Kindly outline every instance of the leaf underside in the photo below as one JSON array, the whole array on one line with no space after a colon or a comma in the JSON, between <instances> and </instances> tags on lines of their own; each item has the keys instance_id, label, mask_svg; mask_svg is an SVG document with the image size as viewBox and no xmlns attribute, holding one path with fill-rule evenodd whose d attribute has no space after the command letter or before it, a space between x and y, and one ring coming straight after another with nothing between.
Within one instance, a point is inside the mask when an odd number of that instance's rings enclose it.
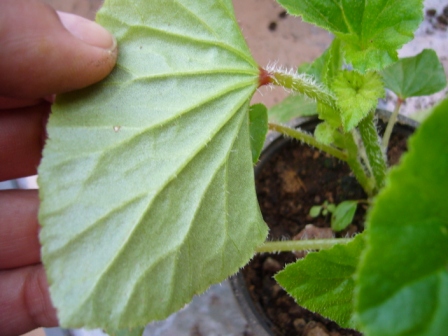
<instances>
[{"instance_id":1,"label":"leaf underside","mask_svg":"<svg viewBox=\"0 0 448 336\"><path fill-rule=\"evenodd\" d=\"M374 70L379 70L393 63L398 59L396 50L413 38L413 33L418 27L423 18L423 0L377 0L373 1L363 0L354 1L348 0L276 0L287 9L290 14L302 16L303 20L321 27L329 31L339 38L343 44L346 59L357 70L363 72L369 69Z\"/></svg>"},{"instance_id":2,"label":"leaf underside","mask_svg":"<svg viewBox=\"0 0 448 336\"><path fill-rule=\"evenodd\" d=\"M163 319L184 306L196 294L236 272L250 259L255 248L264 241L267 230L260 213L255 194L249 132L248 103L258 84L258 68L251 56L237 25L230 0L213 1L177 0L107 0L96 20L116 36L119 46L119 60L111 75L101 83L76 92L58 96L47 127L49 135L39 172L41 205L40 212L42 255L50 285L50 291L62 327L101 327L115 330L144 325L151 320Z\"/></svg>"},{"instance_id":3,"label":"leaf underside","mask_svg":"<svg viewBox=\"0 0 448 336\"><path fill-rule=\"evenodd\" d=\"M385 188L378 196L367 220L367 248L360 267L357 284L359 288L356 307L360 322L366 335L373 336L421 336L444 335L448 329L448 209L446 205L446 193L448 189L448 139L445 132L448 127L448 102L446 99L420 127L409 142L409 152L402 159L402 163L392 170Z\"/></svg>"},{"instance_id":4,"label":"leaf underside","mask_svg":"<svg viewBox=\"0 0 448 336\"><path fill-rule=\"evenodd\" d=\"M275 278L278 282L296 301L300 305L314 312L317 312L322 315L337 322L340 326L347 328L355 328L354 316L354 297L355 283L353 277L359 261L359 257L364 247L363 234L359 234L350 243L343 245L337 245L330 249L308 254L305 258L294 263L287 265L284 270L278 273Z\"/></svg>"}]
</instances>

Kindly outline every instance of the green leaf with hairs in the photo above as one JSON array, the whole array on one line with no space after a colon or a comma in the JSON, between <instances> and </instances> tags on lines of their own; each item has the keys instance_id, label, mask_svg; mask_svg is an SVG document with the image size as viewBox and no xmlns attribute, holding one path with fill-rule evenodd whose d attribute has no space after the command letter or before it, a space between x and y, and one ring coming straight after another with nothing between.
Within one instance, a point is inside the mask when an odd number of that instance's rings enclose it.
<instances>
[{"instance_id":1,"label":"green leaf with hairs","mask_svg":"<svg viewBox=\"0 0 448 336\"><path fill-rule=\"evenodd\" d=\"M340 72L335 78L332 84L332 88L337 98L336 102L340 110L343 127L345 131L349 131L358 125L361 120L366 117L369 112L377 106L378 98L384 97L384 87L380 76L375 72L370 72L364 75L354 71L349 71L345 70Z\"/></svg>"},{"instance_id":2,"label":"green leaf with hairs","mask_svg":"<svg viewBox=\"0 0 448 336\"><path fill-rule=\"evenodd\" d=\"M423 19L423 0L375 0L371 1L365 0L350 1L346 0L277 0L290 14L302 16L303 20L328 30L341 40L346 59L350 63L359 71L364 72L368 70L380 70L398 60L397 51L400 47L411 40L415 31Z\"/></svg>"},{"instance_id":3,"label":"green leaf with hairs","mask_svg":"<svg viewBox=\"0 0 448 336\"><path fill-rule=\"evenodd\" d=\"M298 304L313 312L316 312L336 322L341 326L347 328L356 328L356 324L354 320L354 299L355 283L353 277L357 268L360 255L364 248L365 244L363 238L363 234L359 234L352 241L347 244L337 245L330 249L317 252L310 253L303 259L288 265L275 276L276 281L293 297Z\"/></svg>"},{"instance_id":4,"label":"green leaf with hairs","mask_svg":"<svg viewBox=\"0 0 448 336\"><path fill-rule=\"evenodd\" d=\"M251 56L235 19L231 0L211 1L171 0L107 0L97 16L97 21L116 36L119 47L118 63L112 73L100 83L79 91L58 96L49 120L47 141L39 171L41 205L39 215L42 256L50 286L50 292L62 326L117 330L143 326L149 321L163 319L186 305L193 297L238 271L252 257L256 247L264 242L268 231L260 212L255 192L249 128L249 102L258 85L258 67Z\"/></svg>"},{"instance_id":5,"label":"green leaf with hairs","mask_svg":"<svg viewBox=\"0 0 448 336\"><path fill-rule=\"evenodd\" d=\"M444 68L434 50L426 49L415 56L401 59L396 63L382 71L385 87L393 91L399 98L404 99L411 97L430 95L439 91L445 88L447 83Z\"/></svg>"},{"instance_id":6,"label":"green leaf with hairs","mask_svg":"<svg viewBox=\"0 0 448 336\"><path fill-rule=\"evenodd\" d=\"M402 157L400 165L392 169L385 187L376 198L367 220L366 250L363 256L357 276L357 299L356 309L363 331L370 336L424 336L445 335L448 328L448 209L446 205L446 195L448 188L448 138L445 133L448 128L448 100L444 100L420 126L409 141L409 152Z\"/></svg>"}]
</instances>

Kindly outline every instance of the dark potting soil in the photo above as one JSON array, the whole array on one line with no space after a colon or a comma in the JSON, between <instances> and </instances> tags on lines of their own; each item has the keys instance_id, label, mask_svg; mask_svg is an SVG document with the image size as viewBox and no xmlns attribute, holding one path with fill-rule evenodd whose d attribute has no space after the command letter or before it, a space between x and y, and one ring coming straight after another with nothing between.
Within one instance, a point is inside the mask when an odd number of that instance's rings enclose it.
<instances>
[{"instance_id":1,"label":"dark potting soil","mask_svg":"<svg viewBox=\"0 0 448 336\"><path fill-rule=\"evenodd\" d=\"M265 162L255 179L259 203L264 219L270 228L269 240L291 239L305 229L306 224L313 224L312 231L323 232L324 236L328 233L330 225L330 215L313 218L309 216L310 207L326 202L337 204L344 200L353 200L366 199L366 195L350 172L347 164L305 145L290 141ZM287 264L295 261L304 254L283 253L271 254L258 254L243 270L248 289L253 300L273 324L274 335L291 336L324 336L361 335L358 331L340 328L337 324L319 315L298 306L274 280L273 276ZM400 156L407 148L406 143L407 135L394 134L388 154L390 164L397 164ZM359 204L354 221L344 232L333 234L337 237L347 237L363 231L366 207Z\"/></svg>"}]
</instances>

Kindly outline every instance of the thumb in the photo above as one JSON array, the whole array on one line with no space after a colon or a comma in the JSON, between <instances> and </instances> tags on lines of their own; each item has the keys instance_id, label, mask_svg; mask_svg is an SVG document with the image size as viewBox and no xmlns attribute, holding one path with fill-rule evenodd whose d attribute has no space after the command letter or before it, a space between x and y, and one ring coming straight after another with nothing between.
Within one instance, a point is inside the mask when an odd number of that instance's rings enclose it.
<instances>
[{"instance_id":1,"label":"thumb","mask_svg":"<svg viewBox=\"0 0 448 336\"><path fill-rule=\"evenodd\" d=\"M0 68L0 95L19 98L37 98L52 94L65 92L81 88L97 82L107 76L115 64L117 55L117 49L116 42L112 35L99 25L86 19L66 13L56 13L52 8L38 0L1 0L0 5Z\"/></svg>"}]
</instances>

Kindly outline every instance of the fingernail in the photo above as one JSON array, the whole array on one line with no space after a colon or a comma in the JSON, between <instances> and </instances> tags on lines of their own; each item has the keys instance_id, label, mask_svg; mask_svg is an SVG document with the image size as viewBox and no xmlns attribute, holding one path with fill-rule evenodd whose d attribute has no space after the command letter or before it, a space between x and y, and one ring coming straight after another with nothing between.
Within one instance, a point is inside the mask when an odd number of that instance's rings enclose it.
<instances>
[{"instance_id":1,"label":"fingernail","mask_svg":"<svg viewBox=\"0 0 448 336\"><path fill-rule=\"evenodd\" d=\"M116 41L112 34L108 32L105 28L94 22L86 19L79 16L67 13L62 12L58 12L58 14L64 27L73 35L79 39L92 46L93 46L109 50L112 50L116 48Z\"/></svg>"}]
</instances>

